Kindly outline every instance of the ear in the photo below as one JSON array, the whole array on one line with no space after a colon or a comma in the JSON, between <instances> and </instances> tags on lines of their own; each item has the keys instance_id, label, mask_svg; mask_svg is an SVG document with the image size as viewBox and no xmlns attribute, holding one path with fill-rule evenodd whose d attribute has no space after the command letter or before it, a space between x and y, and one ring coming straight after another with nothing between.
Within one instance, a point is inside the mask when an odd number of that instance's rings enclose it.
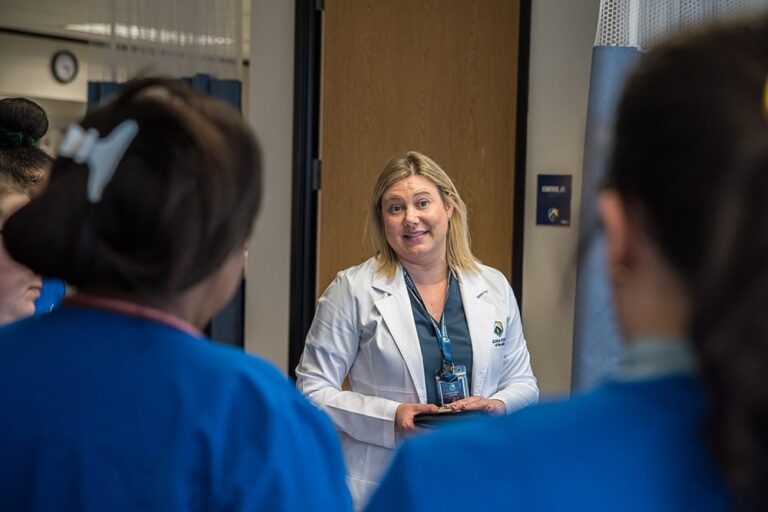
<instances>
[{"instance_id":1,"label":"ear","mask_svg":"<svg viewBox=\"0 0 768 512\"><path fill-rule=\"evenodd\" d=\"M445 204L446 213L449 219L450 219L452 215L454 210L454 206L452 201L446 199Z\"/></svg>"},{"instance_id":2,"label":"ear","mask_svg":"<svg viewBox=\"0 0 768 512\"><path fill-rule=\"evenodd\" d=\"M607 265L612 281L621 281L624 277L617 275L627 271L628 264L631 260L629 243L630 237L630 224L626 215L625 203L618 193L612 190L601 192L598 198L598 208L605 234Z\"/></svg>"}]
</instances>

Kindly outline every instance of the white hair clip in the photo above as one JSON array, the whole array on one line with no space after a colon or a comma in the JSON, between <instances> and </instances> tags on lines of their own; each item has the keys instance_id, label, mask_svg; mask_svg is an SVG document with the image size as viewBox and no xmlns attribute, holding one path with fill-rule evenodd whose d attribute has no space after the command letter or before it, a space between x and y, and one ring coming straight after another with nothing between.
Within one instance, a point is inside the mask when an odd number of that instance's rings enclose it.
<instances>
[{"instance_id":1,"label":"white hair clip","mask_svg":"<svg viewBox=\"0 0 768 512\"><path fill-rule=\"evenodd\" d=\"M86 132L80 125L74 124L70 125L59 147L58 155L71 158L77 163L81 164L85 163L89 169L87 188L88 200L92 203L98 203L101 199L103 191L111 179L126 150L138 132L138 125L135 120L127 119L114 128L110 135L102 139L94 128L89 128Z\"/></svg>"}]
</instances>

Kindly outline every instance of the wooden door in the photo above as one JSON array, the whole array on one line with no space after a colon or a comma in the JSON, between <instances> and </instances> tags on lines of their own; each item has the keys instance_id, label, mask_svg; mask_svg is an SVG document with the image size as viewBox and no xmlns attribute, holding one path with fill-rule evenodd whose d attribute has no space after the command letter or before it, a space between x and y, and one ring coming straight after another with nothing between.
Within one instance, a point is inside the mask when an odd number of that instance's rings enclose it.
<instances>
[{"instance_id":1,"label":"wooden door","mask_svg":"<svg viewBox=\"0 0 768 512\"><path fill-rule=\"evenodd\" d=\"M474 253L484 262L512 277L512 251L517 65L520 10L519 0L325 0L323 19L320 142L322 177L318 216L318 295L331 281L336 273L371 256L364 246L363 233L367 205L375 179L391 157L413 149L432 157L452 177L469 209L469 221Z\"/></svg>"}]
</instances>

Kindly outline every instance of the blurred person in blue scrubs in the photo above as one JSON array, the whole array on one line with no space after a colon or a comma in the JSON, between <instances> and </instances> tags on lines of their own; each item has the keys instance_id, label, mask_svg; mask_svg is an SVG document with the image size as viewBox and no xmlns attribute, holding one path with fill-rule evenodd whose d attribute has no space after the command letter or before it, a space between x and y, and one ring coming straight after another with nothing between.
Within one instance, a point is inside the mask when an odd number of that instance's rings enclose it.
<instances>
[{"instance_id":1,"label":"blurred person in blue scrubs","mask_svg":"<svg viewBox=\"0 0 768 512\"><path fill-rule=\"evenodd\" d=\"M33 315L35 311L35 301L39 299L42 285L42 281L39 275L17 262L8 255L4 245L0 243L0 325L8 323L27 316ZM25 190L17 184L9 177L0 173L0 230L8 217L15 211L29 201L29 196ZM0 231L0 240L2 235Z\"/></svg>"},{"instance_id":2,"label":"blurred person in blue scrubs","mask_svg":"<svg viewBox=\"0 0 768 512\"><path fill-rule=\"evenodd\" d=\"M45 185L53 159L39 147L39 141L47 132L49 124L45 111L36 103L25 98L0 98L0 174L3 178L0 184L0 201L7 204L0 204L0 221L4 221L15 208L19 207L31 197L40 192ZM27 287L28 292L20 300L12 290L6 290L2 295L0 310L0 325L29 315L49 312L60 303L66 292L66 288L62 280L44 277L41 285L35 277L34 285ZM21 274L18 264L7 262L4 251L0 256L0 273L7 272ZM12 286L15 281L10 276L3 279L6 288ZM31 296L36 296L33 310L27 304Z\"/></svg>"},{"instance_id":3,"label":"blurred person in blue scrubs","mask_svg":"<svg viewBox=\"0 0 768 512\"><path fill-rule=\"evenodd\" d=\"M768 17L733 24L714 26L674 38L646 53L628 82L619 106L612 158L599 204L616 314L627 345L627 354L616 375L595 389L566 401L543 403L507 417L480 421L404 443L368 510L422 511L443 503L455 509L490 510L597 510L601 511L768 510L768 222L763 208L768 201Z\"/></svg>"},{"instance_id":4,"label":"blurred person in blue scrubs","mask_svg":"<svg viewBox=\"0 0 768 512\"><path fill-rule=\"evenodd\" d=\"M128 82L115 97L90 112L79 125L71 125L63 138L47 187L3 224L4 243L10 257L41 275L58 275L78 290L50 314L26 318L0 328L0 508L11 510L104 511L239 511L350 510L351 505L338 438L329 420L297 392L293 385L271 365L234 348L212 343L200 330L228 302L242 278L246 242L258 211L261 194L261 161L257 143L240 116L228 106L172 80L145 79Z\"/></svg>"}]
</instances>

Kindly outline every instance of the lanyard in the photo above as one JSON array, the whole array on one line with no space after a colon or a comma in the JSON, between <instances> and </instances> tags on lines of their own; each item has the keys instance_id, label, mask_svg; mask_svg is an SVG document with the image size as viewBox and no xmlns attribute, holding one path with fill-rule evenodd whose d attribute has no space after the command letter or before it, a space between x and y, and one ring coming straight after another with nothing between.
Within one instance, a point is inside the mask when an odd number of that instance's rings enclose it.
<instances>
[{"instance_id":1,"label":"lanyard","mask_svg":"<svg viewBox=\"0 0 768 512\"><path fill-rule=\"evenodd\" d=\"M428 310L415 284L404 267L403 271L407 289L422 308L433 327L442 358L442 369L441 378L450 382L456 379L454 373L454 364L452 360L451 341L448 335L445 320L445 312L441 316L439 327ZM447 303L452 276L450 272L449 273L445 302Z\"/></svg>"}]
</instances>

